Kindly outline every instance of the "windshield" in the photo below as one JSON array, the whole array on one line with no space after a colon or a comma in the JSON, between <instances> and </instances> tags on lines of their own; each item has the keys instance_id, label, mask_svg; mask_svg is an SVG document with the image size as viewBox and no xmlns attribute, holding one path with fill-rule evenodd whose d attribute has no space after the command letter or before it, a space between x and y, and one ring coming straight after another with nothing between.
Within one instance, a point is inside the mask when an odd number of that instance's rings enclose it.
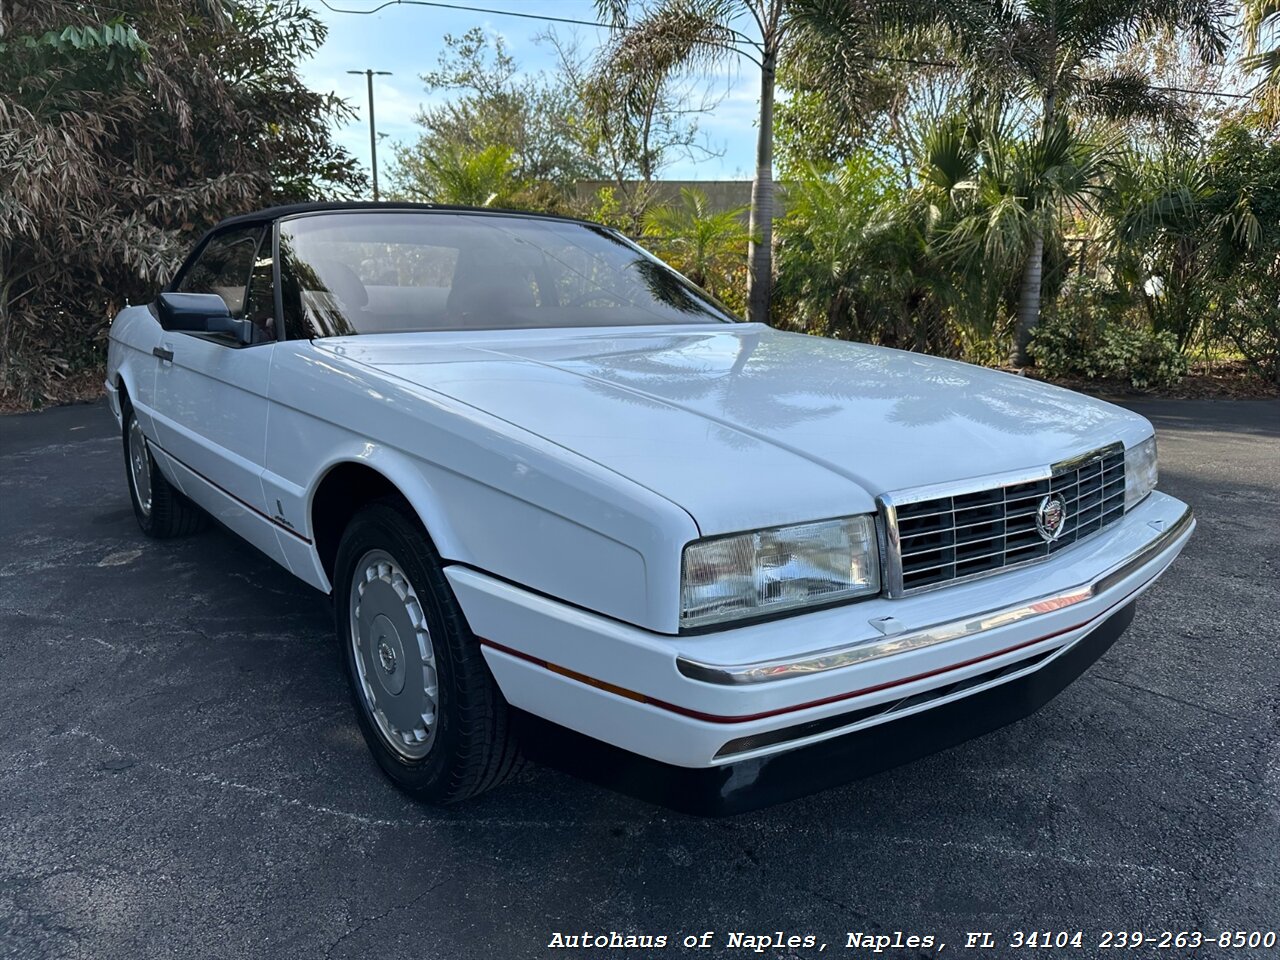
<instances>
[{"instance_id":1,"label":"windshield","mask_svg":"<svg viewBox=\"0 0 1280 960\"><path fill-rule=\"evenodd\" d=\"M606 228L586 224L503 215L386 211L305 216L280 222L280 241L285 319L299 337L321 337L416 331L679 324L736 321L723 306L671 269Z\"/></svg>"}]
</instances>

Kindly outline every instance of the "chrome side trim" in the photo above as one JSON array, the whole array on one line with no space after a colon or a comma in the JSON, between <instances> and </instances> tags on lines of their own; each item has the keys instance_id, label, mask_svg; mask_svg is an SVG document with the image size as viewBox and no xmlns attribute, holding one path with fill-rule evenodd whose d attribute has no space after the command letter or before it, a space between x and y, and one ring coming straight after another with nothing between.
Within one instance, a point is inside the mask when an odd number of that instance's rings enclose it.
<instances>
[{"instance_id":1,"label":"chrome side trim","mask_svg":"<svg viewBox=\"0 0 1280 960\"><path fill-rule=\"evenodd\" d=\"M677 668L681 674L695 680L724 685L753 684L838 669L974 635L1051 613L1102 595L1152 560L1195 527L1193 511L1188 507L1177 521L1152 541L1102 575L1089 582L1030 601L991 610L972 617L936 625L906 634L815 652L800 659L761 661L743 664L706 664L681 655L677 657Z\"/></svg>"},{"instance_id":2,"label":"chrome side trim","mask_svg":"<svg viewBox=\"0 0 1280 960\"><path fill-rule=\"evenodd\" d=\"M1117 453L1125 452L1123 444L1119 442L1114 442L1101 448L1070 458L1065 459L1051 465L1049 471L1051 476L1064 471L1077 469L1095 461L1102 460Z\"/></svg>"},{"instance_id":3,"label":"chrome side trim","mask_svg":"<svg viewBox=\"0 0 1280 960\"><path fill-rule=\"evenodd\" d=\"M1130 557L1095 581L1092 587L1094 595L1100 595L1110 590L1152 559L1169 544L1179 539L1196 525L1193 510L1188 506L1179 518L1151 543L1144 548L1134 552Z\"/></svg>"},{"instance_id":4,"label":"chrome side trim","mask_svg":"<svg viewBox=\"0 0 1280 960\"><path fill-rule=\"evenodd\" d=\"M881 498L892 504L900 505L949 496L957 496L985 491L996 488L1051 478L1056 473L1070 469L1076 469L1089 463L1125 450L1123 443L1115 442L1050 464L1012 472L991 474L894 491L884 494Z\"/></svg>"}]
</instances>

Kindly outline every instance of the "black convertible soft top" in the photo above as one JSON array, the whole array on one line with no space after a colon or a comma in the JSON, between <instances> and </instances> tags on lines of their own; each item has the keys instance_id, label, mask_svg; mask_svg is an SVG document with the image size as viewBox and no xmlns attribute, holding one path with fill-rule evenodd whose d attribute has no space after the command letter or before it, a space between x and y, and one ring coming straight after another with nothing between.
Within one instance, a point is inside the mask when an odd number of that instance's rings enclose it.
<instances>
[{"instance_id":1,"label":"black convertible soft top","mask_svg":"<svg viewBox=\"0 0 1280 960\"><path fill-rule=\"evenodd\" d=\"M322 212L347 211L384 211L405 210L449 212L515 216L586 224L599 225L585 219L551 214L501 208L390 201L330 201L300 203L276 206L232 216L219 221L209 232L211 234L232 226L272 221L293 215Z\"/></svg>"},{"instance_id":2,"label":"black convertible soft top","mask_svg":"<svg viewBox=\"0 0 1280 960\"><path fill-rule=\"evenodd\" d=\"M390 201L328 201L299 203L275 206L232 216L220 221L202 235L192 248L175 274L162 289L172 291L189 266L212 237L225 230L239 226L271 223L282 218L301 214L352 211L410 211L468 213L480 215L501 215L581 224L601 228L600 224L579 218L501 208Z\"/></svg>"}]
</instances>

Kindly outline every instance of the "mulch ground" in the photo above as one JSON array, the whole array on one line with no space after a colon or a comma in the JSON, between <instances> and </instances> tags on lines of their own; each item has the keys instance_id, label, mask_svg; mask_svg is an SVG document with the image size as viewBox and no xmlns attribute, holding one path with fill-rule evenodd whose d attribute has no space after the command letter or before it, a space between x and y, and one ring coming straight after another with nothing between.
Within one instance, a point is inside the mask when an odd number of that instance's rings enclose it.
<instances>
[{"instance_id":1,"label":"mulch ground","mask_svg":"<svg viewBox=\"0 0 1280 960\"><path fill-rule=\"evenodd\" d=\"M104 396L104 376L102 368L93 368L71 374L50 384L40 401L33 403L29 397L20 397L0 392L0 415L29 412L50 407L92 402Z\"/></svg>"},{"instance_id":2,"label":"mulch ground","mask_svg":"<svg viewBox=\"0 0 1280 960\"><path fill-rule=\"evenodd\" d=\"M1020 371L1027 376L1084 393L1108 399L1262 399L1280 398L1280 384L1270 383L1251 372L1243 360L1193 363L1186 377L1178 384L1171 387L1154 387L1146 389L1136 389L1123 379L1046 378L1037 375L1034 369Z\"/></svg>"}]
</instances>

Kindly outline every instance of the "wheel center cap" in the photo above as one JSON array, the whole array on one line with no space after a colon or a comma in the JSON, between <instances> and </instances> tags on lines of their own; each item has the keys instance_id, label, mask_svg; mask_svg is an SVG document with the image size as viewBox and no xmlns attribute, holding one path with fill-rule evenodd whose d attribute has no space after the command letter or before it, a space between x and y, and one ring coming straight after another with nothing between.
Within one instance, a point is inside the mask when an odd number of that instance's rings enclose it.
<instances>
[{"instance_id":1,"label":"wheel center cap","mask_svg":"<svg viewBox=\"0 0 1280 960\"><path fill-rule=\"evenodd\" d=\"M390 618L383 614L375 616L370 626L369 649L373 659L379 669L375 669L374 673L383 689L389 694L394 696L400 693L405 685L406 673L403 668L405 657L404 650L398 631Z\"/></svg>"}]
</instances>

